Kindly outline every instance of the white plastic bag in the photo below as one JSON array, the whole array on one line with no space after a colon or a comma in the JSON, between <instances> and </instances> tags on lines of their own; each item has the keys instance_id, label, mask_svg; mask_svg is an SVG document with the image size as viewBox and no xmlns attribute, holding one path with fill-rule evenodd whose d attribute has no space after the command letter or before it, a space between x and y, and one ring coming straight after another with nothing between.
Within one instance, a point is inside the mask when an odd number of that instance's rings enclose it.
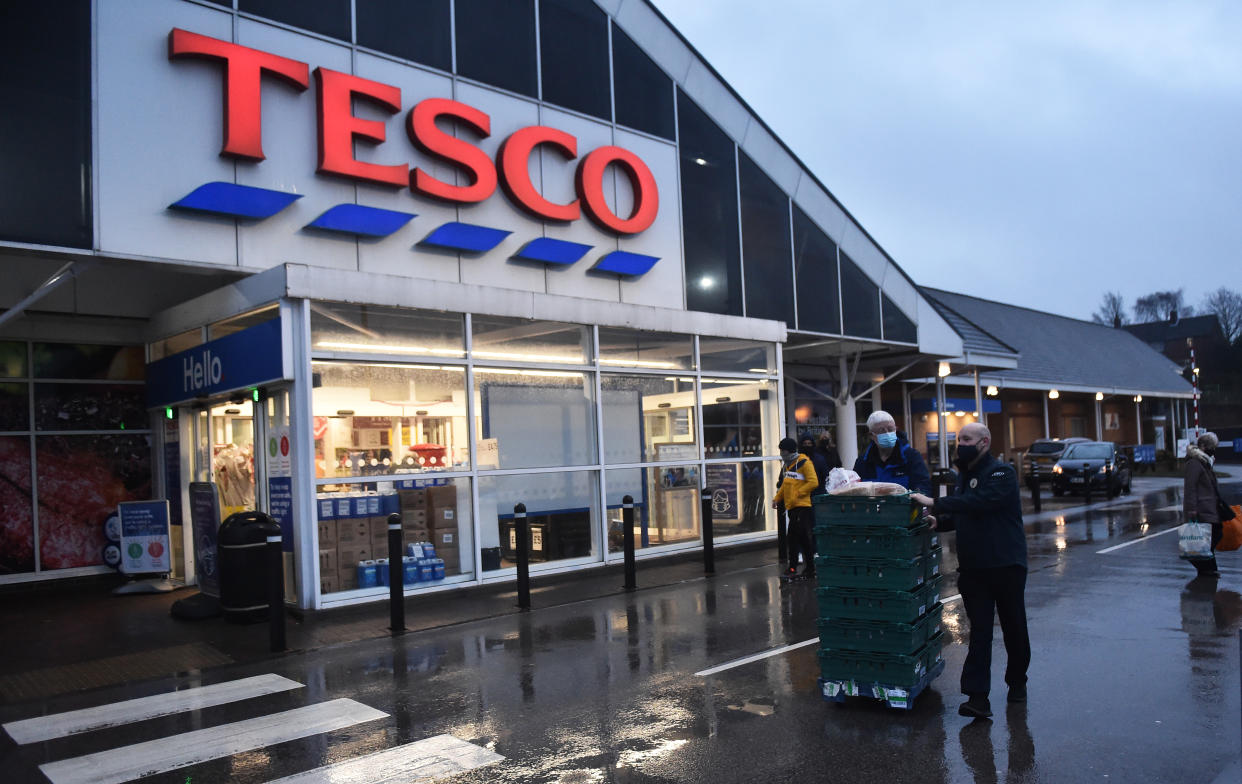
<instances>
[{"instance_id":1,"label":"white plastic bag","mask_svg":"<svg viewBox=\"0 0 1242 784\"><path fill-rule=\"evenodd\" d=\"M829 473L826 488L829 493L835 493L841 489L849 485L858 483L860 479L859 475L855 472L851 470L839 467L831 469Z\"/></svg>"},{"instance_id":2,"label":"white plastic bag","mask_svg":"<svg viewBox=\"0 0 1242 784\"><path fill-rule=\"evenodd\" d=\"M1189 522L1179 526L1179 556L1184 559L1208 559L1213 557L1211 546L1211 526L1205 523Z\"/></svg>"}]
</instances>

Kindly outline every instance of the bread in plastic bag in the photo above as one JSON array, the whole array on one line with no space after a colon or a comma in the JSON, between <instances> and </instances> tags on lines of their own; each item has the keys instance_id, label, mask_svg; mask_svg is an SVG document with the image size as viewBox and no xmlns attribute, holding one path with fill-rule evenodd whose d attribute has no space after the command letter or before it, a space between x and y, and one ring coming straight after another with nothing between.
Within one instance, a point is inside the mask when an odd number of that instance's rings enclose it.
<instances>
[{"instance_id":1,"label":"bread in plastic bag","mask_svg":"<svg viewBox=\"0 0 1242 784\"><path fill-rule=\"evenodd\" d=\"M907 494L908 490L900 484L885 482L859 481L828 491L833 495L862 496L882 496Z\"/></svg>"},{"instance_id":2,"label":"bread in plastic bag","mask_svg":"<svg viewBox=\"0 0 1242 784\"><path fill-rule=\"evenodd\" d=\"M826 485L828 492L834 494L838 494L838 490L859 482L860 478L856 472L844 468L838 467L832 469L829 473Z\"/></svg>"}]
</instances>

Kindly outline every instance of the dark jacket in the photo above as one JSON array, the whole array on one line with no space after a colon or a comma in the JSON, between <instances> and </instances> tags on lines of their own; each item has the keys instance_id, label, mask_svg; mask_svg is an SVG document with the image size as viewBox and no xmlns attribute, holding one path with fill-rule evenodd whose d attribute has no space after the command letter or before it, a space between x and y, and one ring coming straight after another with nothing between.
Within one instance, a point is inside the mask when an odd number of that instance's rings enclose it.
<instances>
[{"instance_id":1,"label":"dark jacket","mask_svg":"<svg viewBox=\"0 0 1242 784\"><path fill-rule=\"evenodd\" d=\"M1183 496L1183 505L1185 520L1213 524L1220 523L1217 501L1219 491L1211 460L1208 455L1192 444L1187 451Z\"/></svg>"},{"instance_id":2,"label":"dark jacket","mask_svg":"<svg viewBox=\"0 0 1242 784\"><path fill-rule=\"evenodd\" d=\"M818 495L826 493L825 483L827 480L829 468L826 461L821 453L816 450L812 449L810 450L800 450L801 454L811 459L818 481L818 485L816 489L812 491L812 495Z\"/></svg>"},{"instance_id":3,"label":"dark jacket","mask_svg":"<svg viewBox=\"0 0 1242 784\"><path fill-rule=\"evenodd\" d=\"M826 473L834 468L842 467L842 462L835 447L829 446L827 443L821 442L816 445L815 452L824 458L825 464L827 469Z\"/></svg>"},{"instance_id":4,"label":"dark jacket","mask_svg":"<svg viewBox=\"0 0 1242 784\"><path fill-rule=\"evenodd\" d=\"M957 533L957 549L959 569L983 569L1016 565L1027 566L1027 550L1023 526L1018 478L1014 468L997 460L987 452L973 468L961 472L955 494L936 499L932 511L933 515L951 514Z\"/></svg>"},{"instance_id":5,"label":"dark jacket","mask_svg":"<svg viewBox=\"0 0 1242 784\"><path fill-rule=\"evenodd\" d=\"M891 452L887 460L881 461L878 447L873 440L858 458L853 469L863 481L879 481L899 484L910 490L928 495L932 494L930 475L926 465L920 453L910 445L903 434L898 433L898 442Z\"/></svg>"}]
</instances>

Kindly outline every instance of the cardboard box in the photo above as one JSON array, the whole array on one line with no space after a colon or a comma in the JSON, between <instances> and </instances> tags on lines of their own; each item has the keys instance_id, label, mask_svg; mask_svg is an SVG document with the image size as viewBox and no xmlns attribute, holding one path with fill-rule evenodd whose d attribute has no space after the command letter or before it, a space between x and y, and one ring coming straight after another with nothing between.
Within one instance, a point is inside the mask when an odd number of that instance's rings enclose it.
<instances>
[{"instance_id":1,"label":"cardboard box","mask_svg":"<svg viewBox=\"0 0 1242 784\"><path fill-rule=\"evenodd\" d=\"M447 508L451 507L455 508L457 504L457 489L455 485L447 485L443 486L434 486L427 489L428 495L428 505L433 509Z\"/></svg>"},{"instance_id":2,"label":"cardboard box","mask_svg":"<svg viewBox=\"0 0 1242 784\"><path fill-rule=\"evenodd\" d=\"M335 593L341 591L339 576L334 572L330 575L321 574L320 579L320 586L321 594Z\"/></svg>"},{"instance_id":3,"label":"cardboard box","mask_svg":"<svg viewBox=\"0 0 1242 784\"><path fill-rule=\"evenodd\" d=\"M458 526L459 520L456 508L452 507L442 508L438 507L434 509L430 525L433 530L456 530Z\"/></svg>"},{"instance_id":4,"label":"cardboard box","mask_svg":"<svg viewBox=\"0 0 1242 784\"><path fill-rule=\"evenodd\" d=\"M403 510L407 508L414 509L425 509L428 505L428 497L426 488L403 490L398 491L401 506Z\"/></svg>"},{"instance_id":5,"label":"cardboard box","mask_svg":"<svg viewBox=\"0 0 1242 784\"><path fill-rule=\"evenodd\" d=\"M332 549L321 549L319 552L319 567L320 575L335 575L338 569L338 551L333 547Z\"/></svg>"},{"instance_id":6,"label":"cardboard box","mask_svg":"<svg viewBox=\"0 0 1242 784\"><path fill-rule=\"evenodd\" d=\"M437 551L444 549L458 549L460 545L460 540L457 528L454 527L450 529L435 529L431 540Z\"/></svg>"},{"instance_id":7,"label":"cardboard box","mask_svg":"<svg viewBox=\"0 0 1242 784\"><path fill-rule=\"evenodd\" d=\"M318 540L320 549L332 549L336 547L338 543L338 528L337 521L333 520L318 521Z\"/></svg>"},{"instance_id":8,"label":"cardboard box","mask_svg":"<svg viewBox=\"0 0 1242 784\"><path fill-rule=\"evenodd\" d=\"M369 544L338 545L338 554L337 563L339 572L344 572L348 570L355 570L359 561L370 560L375 557Z\"/></svg>"},{"instance_id":9,"label":"cardboard box","mask_svg":"<svg viewBox=\"0 0 1242 784\"><path fill-rule=\"evenodd\" d=\"M337 521L337 541L338 547L351 546L357 546L370 547L370 529L368 518L359 518L357 519L345 519Z\"/></svg>"},{"instance_id":10,"label":"cardboard box","mask_svg":"<svg viewBox=\"0 0 1242 784\"><path fill-rule=\"evenodd\" d=\"M428 507L421 507L419 508L403 508L401 511L402 520L403 524L408 523L415 523L426 524L429 518Z\"/></svg>"},{"instance_id":11,"label":"cardboard box","mask_svg":"<svg viewBox=\"0 0 1242 784\"><path fill-rule=\"evenodd\" d=\"M403 544L431 541L432 534L429 528L423 527L415 527L405 526L403 529Z\"/></svg>"},{"instance_id":12,"label":"cardboard box","mask_svg":"<svg viewBox=\"0 0 1242 784\"><path fill-rule=\"evenodd\" d=\"M337 582L340 591L353 590L358 588L357 570L355 565L355 568L351 570L340 569L338 573Z\"/></svg>"}]
</instances>

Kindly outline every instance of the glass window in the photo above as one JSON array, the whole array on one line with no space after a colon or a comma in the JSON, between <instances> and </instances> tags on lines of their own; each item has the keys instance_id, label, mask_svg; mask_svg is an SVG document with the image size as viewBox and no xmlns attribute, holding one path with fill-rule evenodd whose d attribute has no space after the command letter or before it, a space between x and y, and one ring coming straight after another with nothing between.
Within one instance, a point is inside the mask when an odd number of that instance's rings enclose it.
<instances>
[{"instance_id":1,"label":"glass window","mask_svg":"<svg viewBox=\"0 0 1242 784\"><path fill-rule=\"evenodd\" d=\"M706 464L704 469L707 490L711 493L713 513L712 517L714 537L721 537L775 530L775 513L770 507L771 493L777 482L778 463L773 460Z\"/></svg>"},{"instance_id":2,"label":"glass window","mask_svg":"<svg viewBox=\"0 0 1242 784\"><path fill-rule=\"evenodd\" d=\"M27 344L23 342L12 342L0 341L0 378L15 378L26 377L27 353Z\"/></svg>"},{"instance_id":3,"label":"glass window","mask_svg":"<svg viewBox=\"0 0 1242 784\"><path fill-rule=\"evenodd\" d=\"M704 452L707 459L735 457L759 457L776 453L776 436L779 428L775 382L767 381L736 381L704 379L702 392L703 410Z\"/></svg>"},{"instance_id":4,"label":"glass window","mask_svg":"<svg viewBox=\"0 0 1242 784\"><path fill-rule=\"evenodd\" d=\"M4 509L4 517L0 524L0 575L35 571L33 527L30 445L29 438L25 436L0 437L0 509Z\"/></svg>"},{"instance_id":5,"label":"glass window","mask_svg":"<svg viewBox=\"0 0 1242 784\"><path fill-rule=\"evenodd\" d=\"M587 373L509 368L476 367L474 373L482 435L479 448L479 468L527 468L593 464L597 462L593 374Z\"/></svg>"},{"instance_id":6,"label":"glass window","mask_svg":"<svg viewBox=\"0 0 1242 784\"><path fill-rule=\"evenodd\" d=\"M243 11L324 35L347 41L351 39L350 0L317 0L311 3L304 0L239 0L238 9Z\"/></svg>"},{"instance_id":7,"label":"glass window","mask_svg":"<svg viewBox=\"0 0 1242 784\"><path fill-rule=\"evenodd\" d=\"M375 364L314 361L312 365L314 436L317 475L323 477L364 476L426 471L464 470L469 468L467 416L464 367Z\"/></svg>"},{"instance_id":8,"label":"glass window","mask_svg":"<svg viewBox=\"0 0 1242 784\"><path fill-rule=\"evenodd\" d=\"M150 361L153 362L200 345L204 342L201 329L196 328L153 343L149 347Z\"/></svg>"},{"instance_id":9,"label":"glass window","mask_svg":"<svg viewBox=\"0 0 1242 784\"><path fill-rule=\"evenodd\" d=\"M455 0L455 22L457 53L456 64L459 75L532 97L537 97L534 0Z\"/></svg>"},{"instance_id":10,"label":"glass window","mask_svg":"<svg viewBox=\"0 0 1242 784\"><path fill-rule=\"evenodd\" d=\"M837 334L841 332L837 258L837 245L795 204L793 210L794 254L796 273L796 292L798 308L798 329Z\"/></svg>"},{"instance_id":11,"label":"glass window","mask_svg":"<svg viewBox=\"0 0 1242 784\"><path fill-rule=\"evenodd\" d=\"M917 328L913 321L901 311L893 301L885 294L881 293L883 317L883 333L886 340L917 343Z\"/></svg>"},{"instance_id":12,"label":"glass window","mask_svg":"<svg viewBox=\"0 0 1242 784\"><path fill-rule=\"evenodd\" d=\"M447 71L451 70L451 24L449 0L355 0L356 37L359 45Z\"/></svg>"},{"instance_id":13,"label":"glass window","mask_svg":"<svg viewBox=\"0 0 1242 784\"><path fill-rule=\"evenodd\" d=\"M675 139L676 131L672 95L672 80L614 23L612 33L614 100L617 123L671 140Z\"/></svg>"},{"instance_id":14,"label":"glass window","mask_svg":"<svg viewBox=\"0 0 1242 784\"><path fill-rule=\"evenodd\" d=\"M598 471L566 471L562 472L512 475L487 475L479 478L479 497L481 568L485 571L513 567L516 562L516 532L514 522L514 506L518 503L526 504L529 529L529 548L532 570L537 570L540 563L577 558L598 557Z\"/></svg>"},{"instance_id":15,"label":"glass window","mask_svg":"<svg viewBox=\"0 0 1242 784\"><path fill-rule=\"evenodd\" d=\"M312 349L317 351L360 352L459 358L464 357L464 319L461 314L374 306L321 302L313 302L311 306Z\"/></svg>"},{"instance_id":16,"label":"glass window","mask_svg":"<svg viewBox=\"0 0 1242 784\"><path fill-rule=\"evenodd\" d=\"M253 326L280 318L279 306L274 303L259 309L210 324L207 331L208 340L213 340L236 333Z\"/></svg>"},{"instance_id":17,"label":"glass window","mask_svg":"<svg viewBox=\"0 0 1242 784\"><path fill-rule=\"evenodd\" d=\"M608 552L622 552L624 548L623 500L628 494L634 501L634 542L637 549L687 542L697 542L701 536L700 466L696 464L641 468L615 469L606 471L606 483L608 499Z\"/></svg>"},{"instance_id":18,"label":"glass window","mask_svg":"<svg viewBox=\"0 0 1242 784\"><path fill-rule=\"evenodd\" d=\"M585 3L580 0L539 0L541 68L543 83L542 100L607 120L611 120L611 97L609 87L608 38L608 17L593 3Z\"/></svg>"},{"instance_id":19,"label":"glass window","mask_svg":"<svg viewBox=\"0 0 1242 784\"><path fill-rule=\"evenodd\" d=\"M35 421L37 430L145 430L150 426L145 406L145 386L134 384L37 383L35 387Z\"/></svg>"},{"instance_id":20,"label":"glass window","mask_svg":"<svg viewBox=\"0 0 1242 784\"><path fill-rule=\"evenodd\" d=\"M881 338L881 324L878 286L843 252L840 252L840 261L844 334L852 336L875 338Z\"/></svg>"},{"instance_id":21,"label":"glass window","mask_svg":"<svg viewBox=\"0 0 1242 784\"><path fill-rule=\"evenodd\" d=\"M774 345L770 343L736 339L700 337L700 364L705 372L744 373L756 373L777 374Z\"/></svg>"},{"instance_id":22,"label":"glass window","mask_svg":"<svg viewBox=\"0 0 1242 784\"><path fill-rule=\"evenodd\" d=\"M39 549L42 569L47 570L97 565L102 563L102 551L105 544L104 523L120 502L152 498L150 436L142 435L127 436L111 435L92 436L66 435L38 437L36 441L36 467L39 492Z\"/></svg>"},{"instance_id":23,"label":"glass window","mask_svg":"<svg viewBox=\"0 0 1242 784\"><path fill-rule=\"evenodd\" d=\"M528 362L566 364L586 364L592 360L591 330L583 325L478 315L472 317L472 356L477 360L495 360L509 362Z\"/></svg>"},{"instance_id":24,"label":"glass window","mask_svg":"<svg viewBox=\"0 0 1242 784\"><path fill-rule=\"evenodd\" d=\"M678 90L679 146L682 196L681 200L686 277L687 307L693 310L742 316L741 258L739 246L737 184L733 142L682 91Z\"/></svg>"},{"instance_id":25,"label":"glass window","mask_svg":"<svg viewBox=\"0 0 1242 784\"><path fill-rule=\"evenodd\" d=\"M23 431L29 429L29 391L28 383L0 383L0 431Z\"/></svg>"},{"instance_id":26,"label":"glass window","mask_svg":"<svg viewBox=\"0 0 1242 784\"><path fill-rule=\"evenodd\" d=\"M604 440L604 462L612 464L695 459L699 457L695 411L695 383L692 377L605 374L601 379Z\"/></svg>"},{"instance_id":27,"label":"glass window","mask_svg":"<svg viewBox=\"0 0 1242 784\"><path fill-rule=\"evenodd\" d=\"M141 380L145 378L144 353L141 346L122 346L85 344L35 343L33 347L33 369L35 378L89 379L112 380Z\"/></svg>"},{"instance_id":28,"label":"glass window","mask_svg":"<svg viewBox=\"0 0 1242 784\"><path fill-rule=\"evenodd\" d=\"M648 368L660 370L690 370L694 369L692 340L688 335L599 327L599 363L607 367L621 367Z\"/></svg>"},{"instance_id":29,"label":"glass window","mask_svg":"<svg viewBox=\"0 0 1242 784\"><path fill-rule=\"evenodd\" d=\"M91 3L6 3L0 28L0 51L5 52L0 73L0 105L11 107L0 115L0 149L4 150L4 165L0 167L0 238L13 241L88 248L93 245L91 191Z\"/></svg>"},{"instance_id":30,"label":"glass window","mask_svg":"<svg viewBox=\"0 0 1242 784\"><path fill-rule=\"evenodd\" d=\"M790 326L794 325L794 290L791 258L789 200L780 188L744 153L739 153L739 175L741 200L743 255L745 271L746 313L749 317L782 320Z\"/></svg>"},{"instance_id":31,"label":"glass window","mask_svg":"<svg viewBox=\"0 0 1242 784\"><path fill-rule=\"evenodd\" d=\"M388 514L399 510L402 523L403 561L400 566L406 591L460 581L474 574L476 549L473 530L470 478L400 480L393 483L321 487L316 499L321 590L325 594L362 589L387 590L388 584L375 561L383 558L388 569L394 567L388 559Z\"/></svg>"}]
</instances>

